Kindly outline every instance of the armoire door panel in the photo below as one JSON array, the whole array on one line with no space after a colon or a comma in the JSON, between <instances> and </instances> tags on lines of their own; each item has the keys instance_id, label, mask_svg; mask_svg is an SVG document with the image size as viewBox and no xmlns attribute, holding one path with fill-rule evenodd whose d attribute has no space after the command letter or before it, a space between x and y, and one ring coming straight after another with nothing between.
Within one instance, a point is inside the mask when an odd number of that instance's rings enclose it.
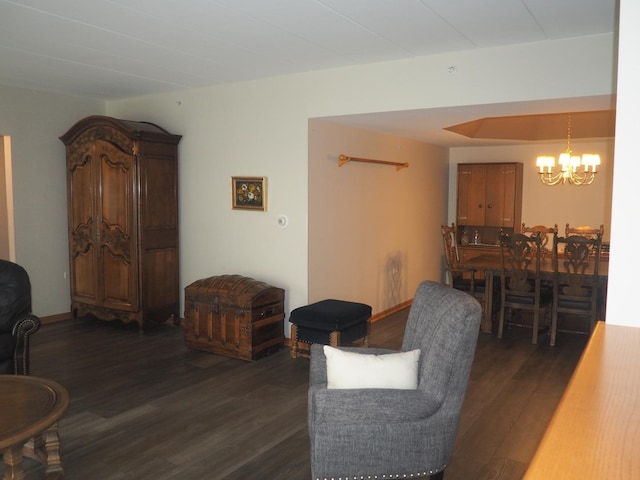
<instances>
[{"instance_id":1,"label":"armoire door panel","mask_svg":"<svg viewBox=\"0 0 640 480\"><path fill-rule=\"evenodd\" d=\"M71 259L72 269L71 295L73 300L83 299L86 301L94 302L98 301L98 289L96 271L97 260L96 259L96 252L95 248L91 247L85 251L77 254Z\"/></svg>"},{"instance_id":2,"label":"armoire door panel","mask_svg":"<svg viewBox=\"0 0 640 480\"><path fill-rule=\"evenodd\" d=\"M178 229L175 227L168 227L164 228L146 228L142 230L144 248L148 250L167 248L177 248L178 244Z\"/></svg>"},{"instance_id":3,"label":"armoire door panel","mask_svg":"<svg viewBox=\"0 0 640 480\"><path fill-rule=\"evenodd\" d=\"M77 165L69 172L70 180L72 187L70 191L69 220L72 232L76 230L79 226L87 224L91 222L94 216L94 203L92 202L94 189L93 173L92 171L93 163L89 161L88 162Z\"/></svg>"},{"instance_id":4,"label":"armoire door panel","mask_svg":"<svg viewBox=\"0 0 640 480\"><path fill-rule=\"evenodd\" d=\"M109 143L97 141L99 153L100 171L100 214L102 221L111 228L119 228L125 235L132 236L134 206L133 197L134 179L132 167L132 156L121 151Z\"/></svg>"},{"instance_id":5,"label":"armoire door panel","mask_svg":"<svg viewBox=\"0 0 640 480\"><path fill-rule=\"evenodd\" d=\"M147 278L153 279L153 281L146 282L144 289L144 303L147 305L164 306L173 304L180 299L176 297L176 292L179 291L178 278L176 274L178 264L177 251L175 248L168 249L148 251L143 252L143 275Z\"/></svg>"},{"instance_id":6,"label":"armoire door panel","mask_svg":"<svg viewBox=\"0 0 640 480\"><path fill-rule=\"evenodd\" d=\"M145 200L142 205L141 219L143 228L158 228L177 225L177 166L175 157L157 156L144 156L141 160L141 198Z\"/></svg>"},{"instance_id":7,"label":"armoire door panel","mask_svg":"<svg viewBox=\"0 0 640 480\"><path fill-rule=\"evenodd\" d=\"M120 256L113 255L107 250L103 250L101 257L101 268L103 273L102 298L105 307L131 309L133 308L137 309L137 304L135 278L132 278L132 265Z\"/></svg>"},{"instance_id":8,"label":"armoire door panel","mask_svg":"<svg viewBox=\"0 0 640 480\"><path fill-rule=\"evenodd\" d=\"M68 224L69 228L70 286L72 300L80 299L88 303L99 303L98 283L96 276L98 243L96 235L97 229L95 218L96 203L93 199L95 188L94 149L91 144L81 144L74 150L67 163L69 184L73 187L68 190L69 202Z\"/></svg>"}]
</instances>

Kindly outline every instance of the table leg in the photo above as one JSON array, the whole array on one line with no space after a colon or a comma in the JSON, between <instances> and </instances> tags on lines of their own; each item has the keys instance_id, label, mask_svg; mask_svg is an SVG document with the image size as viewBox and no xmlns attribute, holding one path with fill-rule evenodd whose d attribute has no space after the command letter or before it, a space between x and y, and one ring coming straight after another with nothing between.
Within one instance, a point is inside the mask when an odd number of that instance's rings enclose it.
<instances>
[{"instance_id":1,"label":"table leg","mask_svg":"<svg viewBox=\"0 0 640 480\"><path fill-rule=\"evenodd\" d=\"M493 308L492 304L493 300L493 285L494 277L493 272L489 270L485 270L485 290L484 309L484 313L481 326L481 331L484 333L492 333L492 316Z\"/></svg>"},{"instance_id":2,"label":"table leg","mask_svg":"<svg viewBox=\"0 0 640 480\"><path fill-rule=\"evenodd\" d=\"M58 424L55 423L42 433L26 442L22 451L23 455L37 459L45 468L45 478L48 480L54 480L62 478L64 472L60 452L60 443L58 431Z\"/></svg>"},{"instance_id":3,"label":"table leg","mask_svg":"<svg viewBox=\"0 0 640 480\"><path fill-rule=\"evenodd\" d=\"M3 480L22 480L26 477L23 468L23 461L22 444L7 447L3 452L3 460L5 465L5 469L3 477Z\"/></svg>"},{"instance_id":4,"label":"table leg","mask_svg":"<svg viewBox=\"0 0 640 480\"><path fill-rule=\"evenodd\" d=\"M47 480L50 480L62 478L64 471L60 451L60 441L58 433L58 424L56 422L43 433L44 439L44 446L46 453L45 474Z\"/></svg>"}]
</instances>

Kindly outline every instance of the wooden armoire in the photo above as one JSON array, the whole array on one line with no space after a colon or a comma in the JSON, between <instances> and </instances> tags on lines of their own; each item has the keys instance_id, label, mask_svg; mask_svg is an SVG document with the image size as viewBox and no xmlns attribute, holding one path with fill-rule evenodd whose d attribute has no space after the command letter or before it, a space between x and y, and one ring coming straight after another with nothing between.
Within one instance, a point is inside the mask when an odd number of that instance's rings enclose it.
<instances>
[{"instance_id":1,"label":"wooden armoire","mask_svg":"<svg viewBox=\"0 0 640 480\"><path fill-rule=\"evenodd\" d=\"M100 319L138 323L140 333L149 322L177 321L180 307L178 229L178 162L177 149L181 136L172 134L152 123L122 120L101 116L90 116L79 121L60 137L66 148L71 306L72 317L92 315Z\"/></svg>"}]
</instances>

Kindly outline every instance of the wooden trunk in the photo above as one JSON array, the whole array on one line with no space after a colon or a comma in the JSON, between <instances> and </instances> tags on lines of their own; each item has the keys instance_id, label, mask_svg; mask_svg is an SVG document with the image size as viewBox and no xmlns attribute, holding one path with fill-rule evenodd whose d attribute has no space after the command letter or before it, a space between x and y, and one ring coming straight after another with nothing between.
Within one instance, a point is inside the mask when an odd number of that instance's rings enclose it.
<instances>
[{"instance_id":1,"label":"wooden trunk","mask_svg":"<svg viewBox=\"0 0 640 480\"><path fill-rule=\"evenodd\" d=\"M198 280L185 288L185 343L190 348L207 351L245 360L255 360L272 353L284 346L284 290L254 279L237 275L221 275Z\"/></svg>"},{"instance_id":2,"label":"wooden trunk","mask_svg":"<svg viewBox=\"0 0 640 480\"><path fill-rule=\"evenodd\" d=\"M136 321L141 331L148 321L161 322L178 319L180 294L178 275L178 170L177 145L181 138L149 123L120 120L102 116L91 116L79 121L60 138L66 146L71 307L73 317L89 314L105 320Z\"/></svg>"}]
</instances>

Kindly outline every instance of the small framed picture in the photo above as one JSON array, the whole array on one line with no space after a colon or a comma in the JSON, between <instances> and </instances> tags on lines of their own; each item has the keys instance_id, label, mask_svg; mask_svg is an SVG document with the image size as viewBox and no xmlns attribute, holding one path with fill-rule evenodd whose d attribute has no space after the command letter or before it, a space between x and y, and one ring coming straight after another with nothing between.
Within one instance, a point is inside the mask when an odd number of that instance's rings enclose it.
<instances>
[{"instance_id":1,"label":"small framed picture","mask_svg":"<svg viewBox=\"0 0 640 480\"><path fill-rule=\"evenodd\" d=\"M231 177L232 199L232 209L266 211L266 177Z\"/></svg>"}]
</instances>

